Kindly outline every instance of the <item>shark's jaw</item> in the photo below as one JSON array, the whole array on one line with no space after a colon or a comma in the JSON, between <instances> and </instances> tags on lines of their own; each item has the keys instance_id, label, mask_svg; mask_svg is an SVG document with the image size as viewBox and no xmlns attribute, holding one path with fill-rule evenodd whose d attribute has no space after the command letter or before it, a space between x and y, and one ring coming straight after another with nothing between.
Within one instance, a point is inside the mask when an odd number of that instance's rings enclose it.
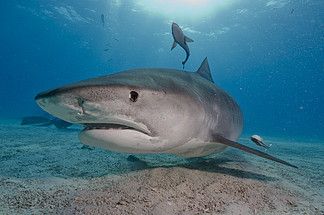
<instances>
[{"instance_id":1,"label":"shark's jaw","mask_svg":"<svg viewBox=\"0 0 324 215\"><path fill-rule=\"evenodd\" d=\"M141 125L132 124L132 127L128 122L127 124L123 123L115 124L117 123L87 123L83 125L86 127L80 132L79 137L80 141L84 144L102 148L107 149L111 151L131 153L151 153L160 152L161 148L165 147L166 142L160 140L160 138L151 136L151 132Z\"/></svg>"},{"instance_id":2,"label":"shark's jaw","mask_svg":"<svg viewBox=\"0 0 324 215\"><path fill-rule=\"evenodd\" d=\"M143 124L124 120L119 122L116 119L115 121L108 123L101 123L103 122L97 123L96 122L90 123L83 123L84 127L85 125L84 131L95 130L132 130L145 134L149 136L151 135L151 131L149 131L147 127Z\"/></svg>"},{"instance_id":3,"label":"shark's jaw","mask_svg":"<svg viewBox=\"0 0 324 215\"><path fill-rule=\"evenodd\" d=\"M127 117L117 116L113 116L105 117L101 115L97 116L84 117L80 116L80 121L75 121L75 123L82 124L85 128L79 133L79 138L82 143L88 145L98 147L112 151L131 153L149 153L158 151L158 145L153 143L157 142L158 137L153 137L154 135L152 131L144 124L131 119Z\"/></svg>"}]
</instances>

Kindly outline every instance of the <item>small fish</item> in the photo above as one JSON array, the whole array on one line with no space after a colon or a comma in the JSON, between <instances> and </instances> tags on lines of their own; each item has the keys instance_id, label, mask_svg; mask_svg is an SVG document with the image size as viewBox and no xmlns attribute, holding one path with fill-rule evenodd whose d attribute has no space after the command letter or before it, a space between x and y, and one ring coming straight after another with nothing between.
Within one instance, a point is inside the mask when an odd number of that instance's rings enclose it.
<instances>
[{"instance_id":1,"label":"small fish","mask_svg":"<svg viewBox=\"0 0 324 215\"><path fill-rule=\"evenodd\" d=\"M104 28L105 25L105 18L104 14L101 14L101 21Z\"/></svg>"},{"instance_id":2,"label":"small fish","mask_svg":"<svg viewBox=\"0 0 324 215\"><path fill-rule=\"evenodd\" d=\"M294 8L292 9L291 10L290 14L293 14L294 12Z\"/></svg>"},{"instance_id":3,"label":"small fish","mask_svg":"<svg viewBox=\"0 0 324 215\"><path fill-rule=\"evenodd\" d=\"M175 23L173 21L172 26L172 33L174 41L172 46L171 49L172 51L176 46L178 44L185 50L186 54L186 59L182 62L183 68L184 70L184 66L188 59L190 55L190 51L188 46L187 43L189 42L193 42L193 40L186 36L184 34L180 27Z\"/></svg>"},{"instance_id":4,"label":"small fish","mask_svg":"<svg viewBox=\"0 0 324 215\"><path fill-rule=\"evenodd\" d=\"M103 50L105 51L105 52L109 50L109 48L107 48Z\"/></svg>"},{"instance_id":5,"label":"small fish","mask_svg":"<svg viewBox=\"0 0 324 215\"><path fill-rule=\"evenodd\" d=\"M263 142L263 138L262 138L258 135L252 135L250 139L257 145L268 149L268 147L269 149L271 145L268 145Z\"/></svg>"}]
</instances>

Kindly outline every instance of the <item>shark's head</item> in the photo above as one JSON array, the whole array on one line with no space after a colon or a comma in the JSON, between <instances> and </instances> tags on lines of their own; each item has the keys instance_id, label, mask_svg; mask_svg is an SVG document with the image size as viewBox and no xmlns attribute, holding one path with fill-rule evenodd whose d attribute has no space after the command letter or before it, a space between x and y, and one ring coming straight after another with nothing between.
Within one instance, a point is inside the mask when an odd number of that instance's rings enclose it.
<instances>
[{"instance_id":1,"label":"shark's head","mask_svg":"<svg viewBox=\"0 0 324 215\"><path fill-rule=\"evenodd\" d=\"M199 130L197 126L200 109L199 103L195 103L187 92L184 92L180 85L169 79L167 74L175 75L175 72L168 72L168 70L155 70L145 69L143 70L133 70L83 81L38 94L35 99L39 106L46 111L55 116L69 122L85 125L85 129L80 133L80 139L83 143L102 147L117 151L132 152L148 152L161 151L161 148L168 149L176 146L192 137L194 137ZM180 71L179 74L186 74Z\"/></svg>"}]
</instances>

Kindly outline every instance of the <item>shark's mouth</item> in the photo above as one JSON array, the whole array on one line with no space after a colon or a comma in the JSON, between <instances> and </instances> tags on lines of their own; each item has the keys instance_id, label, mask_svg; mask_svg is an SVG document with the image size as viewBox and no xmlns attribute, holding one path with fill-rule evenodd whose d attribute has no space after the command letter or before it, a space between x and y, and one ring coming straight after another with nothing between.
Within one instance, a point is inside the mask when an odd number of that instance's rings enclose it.
<instances>
[{"instance_id":1,"label":"shark's mouth","mask_svg":"<svg viewBox=\"0 0 324 215\"><path fill-rule=\"evenodd\" d=\"M84 131L93 130L101 130L99 129L106 130L133 130L146 134L146 135L150 135L151 132L147 129L142 127L135 124L130 125L111 123L84 123L83 125L85 126Z\"/></svg>"}]
</instances>

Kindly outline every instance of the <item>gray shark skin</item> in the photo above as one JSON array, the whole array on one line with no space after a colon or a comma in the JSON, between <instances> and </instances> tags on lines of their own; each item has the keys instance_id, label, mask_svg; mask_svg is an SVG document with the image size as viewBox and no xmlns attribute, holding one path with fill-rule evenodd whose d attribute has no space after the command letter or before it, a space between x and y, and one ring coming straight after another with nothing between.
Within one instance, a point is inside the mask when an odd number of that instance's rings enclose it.
<instances>
[{"instance_id":1,"label":"gray shark skin","mask_svg":"<svg viewBox=\"0 0 324 215\"><path fill-rule=\"evenodd\" d=\"M188 42L193 42L193 40L186 36L184 34L180 27L175 23L173 21L172 26L172 33L174 41L172 46L171 49L172 51L176 46L178 44L184 49L186 53L186 57L184 61L182 62L183 68L188 59L190 55L190 51L188 46L187 43Z\"/></svg>"},{"instance_id":2,"label":"gray shark skin","mask_svg":"<svg viewBox=\"0 0 324 215\"><path fill-rule=\"evenodd\" d=\"M170 153L185 157L199 157L222 151L229 146L287 165L295 167L291 164L260 151L256 150L235 142L241 133L243 121L241 111L235 101L225 92L216 86L212 81L208 62L206 57L197 72L184 72L180 70L168 69L135 69L82 81L38 94L35 98L37 103L41 108L55 116L71 123L83 124L85 128L79 135L80 141L85 144L103 148L113 151L132 153Z\"/></svg>"}]
</instances>

